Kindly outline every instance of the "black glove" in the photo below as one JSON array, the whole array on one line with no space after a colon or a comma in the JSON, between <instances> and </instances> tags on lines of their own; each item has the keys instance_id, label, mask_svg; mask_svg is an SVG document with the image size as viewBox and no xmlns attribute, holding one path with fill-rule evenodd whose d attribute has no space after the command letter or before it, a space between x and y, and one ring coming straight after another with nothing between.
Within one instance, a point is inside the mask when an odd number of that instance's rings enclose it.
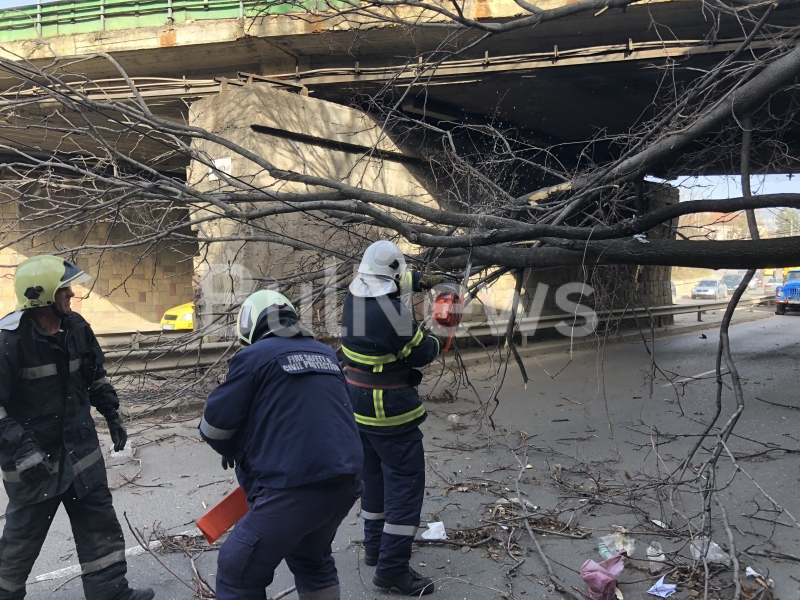
<instances>
[{"instance_id":1,"label":"black glove","mask_svg":"<svg viewBox=\"0 0 800 600\"><path fill-rule=\"evenodd\" d=\"M36 486L49 480L51 475L46 454L31 442L26 450L15 459L16 469L21 481L27 485Z\"/></svg>"},{"instance_id":2,"label":"black glove","mask_svg":"<svg viewBox=\"0 0 800 600\"><path fill-rule=\"evenodd\" d=\"M447 344L449 337L445 335L434 335L434 336L437 340L439 344L439 351L440 353L444 352L444 349Z\"/></svg>"},{"instance_id":3,"label":"black glove","mask_svg":"<svg viewBox=\"0 0 800 600\"><path fill-rule=\"evenodd\" d=\"M126 430L121 419L116 412L114 414L106 417L107 423L112 441L114 451L118 452L124 449L128 438Z\"/></svg>"},{"instance_id":4,"label":"black glove","mask_svg":"<svg viewBox=\"0 0 800 600\"><path fill-rule=\"evenodd\" d=\"M223 456L221 460L222 469L226 470L229 468L233 469L236 465L236 457L227 457Z\"/></svg>"},{"instance_id":5,"label":"black glove","mask_svg":"<svg viewBox=\"0 0 800 600\"><path fill-rule=\"evenodd\" d=\"M430 289L444 281L444 277L441 275L432 274L434 275L423 275L420 279L419 284L420 288L425 289Z\"/></svg>"}]
</instances>

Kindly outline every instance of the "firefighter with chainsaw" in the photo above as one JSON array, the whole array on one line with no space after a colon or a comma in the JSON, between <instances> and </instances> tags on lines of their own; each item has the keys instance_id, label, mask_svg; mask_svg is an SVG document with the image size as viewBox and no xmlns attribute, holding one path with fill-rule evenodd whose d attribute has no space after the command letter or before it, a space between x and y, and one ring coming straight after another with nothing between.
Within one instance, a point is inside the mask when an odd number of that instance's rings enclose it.
<instances>
[{"instance_id":1,"label":"firefighter with chainsaw","mask_svg":"<svg viewBox=\"0 0 800 600\"><path fill-rule=\"evenodd\" d=\"M104 358L90 325L78 314L71 311L72 286L91 278L72 263L54 256L37 256L21 262L13 275L18 310L0 321L0 466L8 500L4 529L0 543L0 600L19 600L26 596L26 582L59 507L63 503L70 520L81 568L84 593L87 600L149 600L155 597L152 589L132 589L127 586L124 536L112 504L103 455L91 413L92 406L105 417L116 452L124 448L128 436L118 413L119 401L103 367Z\"/></svg>"},{"instance_id":2,"label":"firefighter with chainsaw","mask_svg":"<svg viewBox=\"0 0 800 600\"><path fill-rule=\"evenodd\" d=\"M406 595L430 594L434 588L432 580L419 574L409 566L413 541L419 525L425 486L424 455L420 425L426 418L426 412L416 388L423 376L418 369L432 362L441 351L443 343L417 326L410 310L401 300L403 293L432 287L442 281L441 276L424 276L407 268L403 254L393 242L382 240L371 245L366 251L344 302L342 321L342 350L350 395L364 450L364 495L361 502L365 536L365 563L376 568L373 583L380 588L396 590Z\"/></svg>"},{"instance_id":3,"label":"firefighter with chainsaw","mask_svg":"<svg viewBox=\"0 0 800 600\"><path fill-rule=\"evenodd\" d=\"M339 582L331 548L336 530L361 494L363 483L358 475L363 464L363 454L344 377L334 350L316 340L299 325L297 313L288 299L276 291L264 290L252 294L241 306L236 324L239 341L245 346L229 360L226 380L210 395L199 427L202 437L222 458L222 468L235 467L237 478L248 497L249 511L238 523L219 551L216 593L217 600L265 600L265 588L273 581L274 570L284 558L294 576L300 600L340 600Z\"/></svg>"}]
</instances>

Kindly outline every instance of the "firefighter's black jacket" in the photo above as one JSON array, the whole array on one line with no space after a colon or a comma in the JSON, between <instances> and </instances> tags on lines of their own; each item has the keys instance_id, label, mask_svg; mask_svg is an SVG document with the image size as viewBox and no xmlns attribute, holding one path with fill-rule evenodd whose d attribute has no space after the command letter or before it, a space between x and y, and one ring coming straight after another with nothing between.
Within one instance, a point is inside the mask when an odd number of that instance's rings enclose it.
<instances>
[{"instance_id":1,"label":"firefighter's black jacket","mask_svg":"<svg viewBox=\"0 0 800 600\"><path fill-rule=\"evenodd\" d=\"M4 485L10 500L17 504L32 504L65 492L72 484L79 499L100 483L107 483L104 460L91 412L92 405L106 417L116 416L119 401L103 367L103 354L89 324L78 314L73 312L62 319L62 330L56 335L48 335L29 314L23 312L18 321L0 332L0 466ZM49 481L32 487L19 481L14 458L15 450L31 435L48 458L52 476ZM8 316L0 325L7 326Z\"/></svg>"}]
</instances>

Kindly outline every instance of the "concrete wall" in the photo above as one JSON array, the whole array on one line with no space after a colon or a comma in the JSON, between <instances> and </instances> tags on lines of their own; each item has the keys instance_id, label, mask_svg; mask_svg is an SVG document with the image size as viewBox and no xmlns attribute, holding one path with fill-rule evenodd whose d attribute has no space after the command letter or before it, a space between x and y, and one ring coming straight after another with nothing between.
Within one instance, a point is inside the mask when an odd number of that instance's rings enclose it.
<instances>
[{"instance_id":1,"label":"concrete wall","mask_svg":"<svg viewBox=\"0 0 800 600\"><path fill-rule=\"evenodd\" d=\"M94 278L84 284L75 287L76 295L72 302L73 308L84 316L97 332L129 331L154 329L166 309L192 300L192 258L196 250L195 244L166 245L161 244L153 248L135 247L107 251L99 254L83 251L74 256L62 254L67 259L71 259ZM0 249L0 277L4 283L0 288L0 313L5 314L14 310L16 302L13 284L13 273L18 264L29 257L84 245L124 243L132 239L131 233L125 228L98 221L90 228L74 228L52 234L39 234ZM31 219L25 213L30 211L5 197L0 206L0 226L3 232L3 244L18 238L20 234L53 222L52 218Z\"/></svg>"},{"instance_id":2,"label":"concrete wall","mask_svg":"<svg viewBox=\"0 0 800 600\"><path fill-rule=\"evenodd\" d=\"M424 174L413 164L400 158L365 157L363 152L356 150L343 151L334 144L341 143L369 148L374 145L383 152L411 155L411 150L402 149L365 113L351 108L254 84L242 87L231 87L224 93L196 102L191 109L191 123L223 137L264 158L278 168L337 180L365 189L387 193L430 205L437 205L422 181ZM358 258L369 243L384 234L376 227L358 226L348 232L337 227L339 222L315 212L275 216L251 221L221 218L198 226L199 240L226 239L225 243L211 243L202 249L195 263L198 276L197 301L201 313L215 313L225 302L236 303L254 288L243 283L249 276L263 285L286 276L326 268L330 264L313 247L340 252L343 258ZM304 192L316 190L304 184L276 181L258 165L232 153L221 145L199 141L194 144L219 166L230 160L230 174L245 184L264 190ZM203 192L232 190L232 186L212 173L208 167L194 161L188 172L189 184ZM287 234L311 247L294 248L266 239L273 232ZM239 210L264 208L268 203L237 204ZM226 301L223 295L233 292Z\"/></svg>"}]
</instances>

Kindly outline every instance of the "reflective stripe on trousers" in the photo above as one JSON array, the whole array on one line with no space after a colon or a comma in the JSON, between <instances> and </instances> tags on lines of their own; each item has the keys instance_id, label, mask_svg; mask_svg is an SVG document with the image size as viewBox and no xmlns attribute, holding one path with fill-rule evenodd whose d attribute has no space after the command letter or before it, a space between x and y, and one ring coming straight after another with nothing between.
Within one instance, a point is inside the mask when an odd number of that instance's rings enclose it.
<instances>
[{"instance_id":1,"label":"reflective stripe on trousers","mask_svg":"<svg viewBox=\"0 0 800 600\"><path fill-rule=\"evenodd\" d=\"M16 592L20 590L25 588L26 584L24 580L20 583L10 581L7 579L0 577L0 589L2 589L11 592Z\"/></svg>"},{"instance_id":2,"label":"reflective stripe on trousers","mask_svg":"<svg viewBox=\"0 0 800 600\"><path fill-rule=\"evenodd\" d=\"M99 571L117 563L125 561L125 549L122 550L114 551L98 559L84 563L81 563L81 571L83 575L90 573Z\"/></svg>"},{"instance_id":3,"label":"reflective stripe on trousers","mask_svg":"<svg viewBox=\"0 0 800 600\"><path fill-rule=\"evenodd\" d=\"M375 513L362 510L362 517L366 520L385 520L385 513L381 512L379 513Z\"/></svg>"},{"instance_id":4,"label":"reflective stripe on trousers","mask_svg":"<svg viewBox=\"0 0 800 600\"><path fill-rule=\"evenodd\" d=\"M325 588L308 592L299 592L298 597L302 600L340 600L340 585L336 585Z\"/></svg>"},{"instance_id":5,"label":"reflective stripe on trousers","mask_svg":"<svg viewBox=\"0 0 800 600\"><path fill-rule=\"evenodd\" d=\"M401 536L407 536L411 537L415 536L418 529L418 526L404 525L399 525L384 523L383 532L389 534Z\"/></svg>"}]
</instances>

